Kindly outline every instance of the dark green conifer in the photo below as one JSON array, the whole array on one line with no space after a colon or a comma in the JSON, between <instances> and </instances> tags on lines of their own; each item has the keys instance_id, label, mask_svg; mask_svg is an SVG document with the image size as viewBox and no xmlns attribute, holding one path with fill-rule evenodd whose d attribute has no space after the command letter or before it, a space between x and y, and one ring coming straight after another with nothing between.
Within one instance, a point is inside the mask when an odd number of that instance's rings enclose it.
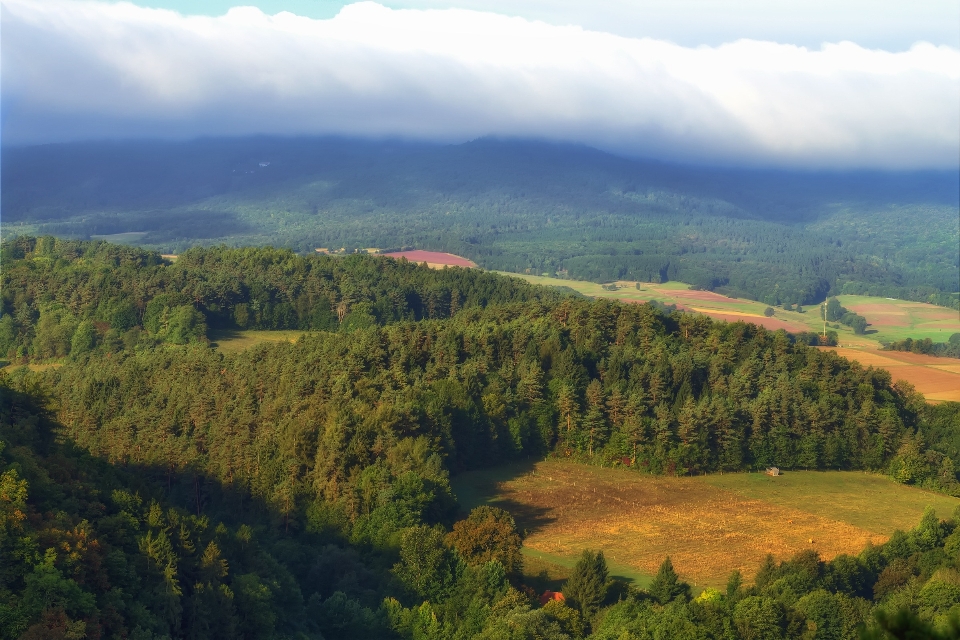
<instances>
[{"instance_id":1,"label":"dark green conifer","mask_svg":"<svg viewBox=\"0 0 960 640\"><path fill-rule=\"evenodd\" d=\"M660 604L666 604L681 596L685 599L689 599L690 591L689 585L680 581L678 576L673 567L670 557L668 555L661 565L654 579L649 588L649 592Z\"/></svg>"},{"instance_id":2,"label":"dark green conifer","mask_svg":"<svg viewBox=\"0 0 960 640\"><path fill-rule=\"evenodd\" d=\"M607 583L608 571L603 553L584 550L574 569L572 574L563 587L563 595L571 606L579 608L585 617L589 618L596 614L606 597L608 587Z\"/></svg>"}]
</instances>

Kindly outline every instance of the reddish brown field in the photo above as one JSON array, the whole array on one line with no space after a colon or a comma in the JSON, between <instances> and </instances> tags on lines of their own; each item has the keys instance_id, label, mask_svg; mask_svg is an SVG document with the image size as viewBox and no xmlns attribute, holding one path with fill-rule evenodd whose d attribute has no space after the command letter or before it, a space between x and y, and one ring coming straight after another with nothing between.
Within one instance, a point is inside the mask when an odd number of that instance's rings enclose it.
<instances>
[{"instance_id":1,"label":"reddish brown field","mask_svg":"<svg viewBox=\"0 0 960 640\"><path fill-rule=\"evenodd\" d=\"M688 290L672 290L671 293L675 298L696 301L730 303L731 299L727 297L710 291Z\"/></svg>"},{"instance_id":2,"label":"reddish brown field","mask_svg":"<svg viewBox=\"0 0 960 640\"><path fill-rule=\"evenodd\" d=\"M759 325L771 330L776 330L783 329L789 332L800 332L809 331L809 327L781 320L774 317L757 316L745 314L725 313L717 312L707 309L695 308L694 310L709 316L714 319L732 322L741 321Z\"/></svg>"},{"instance_id":3,"label":"reddish brown field","mask_svg":"<svg viewBox=\"0 0 960 640\"><path fill-rule=\"evenodd\" d=\"M411 262L420 263L426 263L432 267L445 266L476 267L475 263L465 258L453 254L420 250L415 250L382 254L388 257L395 258L405 258Z\"/></svg>"}]
</instances>

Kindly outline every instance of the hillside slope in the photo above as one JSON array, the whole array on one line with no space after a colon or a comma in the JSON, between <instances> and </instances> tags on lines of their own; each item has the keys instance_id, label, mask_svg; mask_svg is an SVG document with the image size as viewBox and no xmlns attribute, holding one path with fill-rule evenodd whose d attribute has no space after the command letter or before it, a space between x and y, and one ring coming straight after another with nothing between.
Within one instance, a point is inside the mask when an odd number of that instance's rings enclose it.
<instances>
[{"instance_id":1,"label":"hillside slope","mask_svg":"<svg viewBox=\"0 0 960 640\"><path fill-rule=\"evenodd\" d=\"M460 254L487 268L596 280L682 281L772 303L817 303L828 293L866 293L955 305L951 294L958 292L958 179L955 173L811 173L701 168L619 158L587 147L489 139L451 146L345 140L253 138L184 142L88 143L3 149L3 215L7 232L73 236L128 234L125 239L169 252L198 243L277 244L305 252L321 247L424 248Z\"/></svg>"}]
</instances>

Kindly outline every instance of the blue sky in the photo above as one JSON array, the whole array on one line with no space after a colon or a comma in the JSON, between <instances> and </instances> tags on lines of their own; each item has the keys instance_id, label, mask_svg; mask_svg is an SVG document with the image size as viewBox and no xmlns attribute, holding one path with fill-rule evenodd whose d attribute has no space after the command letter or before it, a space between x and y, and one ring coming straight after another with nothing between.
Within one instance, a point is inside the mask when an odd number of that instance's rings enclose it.
<instances>
[{"instance_id":1,"label":"blue sky","mask_svg":"<svg viewBox=\"0 0 960 640\"><path fill-rule=\"evenodd\" d=\"M585 143L622 154L685 161L756 166L926 168L957 167L960 142L960 2L884 2L648 0L409 1L347 4L326 0L269 0L240 8L225 2L142 1L131 3L66 0L2 0L2 134L5 145L86 139L143 137L186 138L203 135L330 134L459 142L485 135L542 138Z\"/></svg>"},{"instance_id":2,"label":"blue sky","mask_svg":"<svg viewBox=\"0 0 960 640\"><path fill-rule=\"evenodd\" d=\"M742 38L759 39L816 47L825 42L853 41L863 46L891 51L905 50L918 41L960 48L960 3L953 0L924 0L919 2L880 0L661 0L508 0L411 0L381 2L385 6L397 9L463 8L543 21L557 25L573 24L622 36L664 39L687 46L716 45ZM257 7L270 15L283 11L318 19L332 18L347 2L336 0L268 0L242 3ZM186 0L135 1L140 6L172 9L184 14L221 15L240 3L229 0L190 1Z\"/></svg>"}]
</instances>

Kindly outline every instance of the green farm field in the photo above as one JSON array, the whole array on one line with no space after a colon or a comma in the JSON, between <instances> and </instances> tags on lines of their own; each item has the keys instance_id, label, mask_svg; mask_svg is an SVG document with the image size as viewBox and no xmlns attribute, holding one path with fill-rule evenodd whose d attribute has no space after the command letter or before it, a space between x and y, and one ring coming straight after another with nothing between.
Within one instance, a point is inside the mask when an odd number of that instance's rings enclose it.
<instances>
[{"instance_id":1,"label":"green farm field","mask_svg":"<svg viewBox=\"0 0 960 640\"><path fill-rule=\"evenodd\" d=\"M896 484L888 478L857 472L790 472L776 478L760 474L731 474L681 478L648 476L626 468L602 468L553 459L534 463L465 473L453 479L453 487L465 510L486 502L510 511L525 534L524 555L529 559L527 571L536 577L560 579L584 548L604 550L613 574L644 584L668 554L683 578L700 587L723 585L733 569L751 577L768 552L782 559L812 547L828 560L842 553L857 554L869 543L882 544L896 528L907 529L915 526L927 505L933 506L941 517L948 517L960 503L958 499Z\"/></svg>"},{"instance_id":2,"label":"green farm field","mask_svg":"<svg viewBox=\"0 0 960 640\"><path fill-rule=\"evenodd\" d=\"M876 340L898 341L909 337L915 339L929 338L935 342L946 342L953 333L960 332L960 311L940 307L925 303L866 296L841 295L837 298L843 306L865 317L870 325L867 331L875 331L867 336Z\"/></svg>"}]
</instances>

